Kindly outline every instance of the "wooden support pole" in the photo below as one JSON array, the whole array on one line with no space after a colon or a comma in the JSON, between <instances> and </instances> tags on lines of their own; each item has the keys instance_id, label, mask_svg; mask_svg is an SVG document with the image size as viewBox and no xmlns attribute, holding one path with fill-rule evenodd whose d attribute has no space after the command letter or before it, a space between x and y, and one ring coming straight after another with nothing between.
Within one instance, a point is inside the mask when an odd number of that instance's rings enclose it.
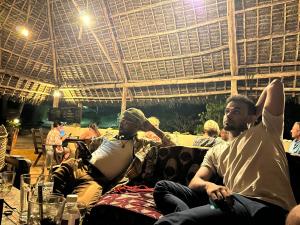
<instances>
[{"instance_id":1,"label":"wooden support pole","mask_svg":"<svg viewBox=\"0 0 300 225\"><path fill-rule=\"evenodd\" d=\"M59 104L59 98L61 97L57 96L53 96L53 108L58 108Z\"/></svg>"},{"instance_id":2,"label":"wooden support pole","mask_svg":"<svg viewBox=\"0 0 300 225\"><path fill-rule=\"evenodd\" d=\"M127 98L128 88L127 87L123 87L122 98L121 109L121 113L125 111L126 109L126 105L127 101L126 103Z\"/></svg>"},{"instance_id":3,"label":"wooden support pole","mask_svg":"<svg viewBox=\"0 0 300 225\"><path fill-rule=\"evenodd\" d=\"M238 74L238 60L237 55L236 36L235 17L235 5L233 0L227 0L227 12L228 32L228 38L229 44L228 42L229 47L230 63L231 76L237 76ZM231 95L235 95L238 94L237 85L237 81L232 79L231 84Z\"/></svg>"},{"instance_id":4,"label":"wooden support pole","mask_svg":"<svg viewBox=\"0 0 300 225\"><path fill-rule=\"evenodd\" d=\"M57 67L57 62L56 55L55 44L53 28L53 22L51 13L51 7L50 0L47 0L47 8L48 18L49 28L51 44L52 55L53 67L53 73L54 79L56 84L58 84L59 80L58 82Z\"/></svg>"}]
</instances>

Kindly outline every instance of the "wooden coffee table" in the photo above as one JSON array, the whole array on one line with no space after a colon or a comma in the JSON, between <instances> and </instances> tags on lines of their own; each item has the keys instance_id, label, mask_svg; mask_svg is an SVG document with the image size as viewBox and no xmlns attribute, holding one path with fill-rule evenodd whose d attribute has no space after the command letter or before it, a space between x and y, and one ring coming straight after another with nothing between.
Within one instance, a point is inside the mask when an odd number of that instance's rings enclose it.
<instances>
[{"instance_id":1,"label":"wooden coffee table","mask_svg":"<svg viewBox=\"0 0 300 225\"><path fill-rule=\"evenodd\" d=\"M12 207L17 209L14 209L12 214L9 215L5 213L7 211L11 209L5 204L3 205L2 220L0 223L2 225L19 225L19 218L20 200L20 190L14 187L13 187L10 193L3 199Z\"/></svg>"}]
</instances>

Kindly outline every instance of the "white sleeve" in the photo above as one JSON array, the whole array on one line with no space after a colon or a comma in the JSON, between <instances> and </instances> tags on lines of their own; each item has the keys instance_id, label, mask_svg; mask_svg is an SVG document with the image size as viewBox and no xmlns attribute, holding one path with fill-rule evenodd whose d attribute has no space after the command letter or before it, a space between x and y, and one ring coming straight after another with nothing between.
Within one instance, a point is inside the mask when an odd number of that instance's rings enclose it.
<instances>
[{"instance_id":1,"label":"white sleeve","mask_svg":"<svg viewBox=\"0 0 300 225\"><path fill-rule=\"evenodd\" d=\"M273 115L265 109L264 108L262 115L262 122L265 127L266 127L267 131L278 137L280 137L282 140L284 125L284 114L278 115L280 116L275 116Z\"/></svg>"},{"instance_id":2,"label":"white sleeve","mask_svg":"<svg viewBox=\"0 0 300 225\"><path fill-rule=\"evenodd\" d=\"M217 172L215 165L215 161L217 161L213 158L215 158L214 150L214 146L213 148L209 149L206 154L201 164L201 167L206 167L212 170L215 175Z\"/></svg>"}]
</instances>

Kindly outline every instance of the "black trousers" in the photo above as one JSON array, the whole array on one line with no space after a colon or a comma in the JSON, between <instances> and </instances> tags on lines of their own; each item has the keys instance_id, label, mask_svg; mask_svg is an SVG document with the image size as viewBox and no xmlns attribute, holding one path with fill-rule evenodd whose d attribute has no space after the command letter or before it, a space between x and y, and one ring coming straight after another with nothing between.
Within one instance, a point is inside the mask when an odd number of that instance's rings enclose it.
<instances>
[{"instance_id":1,"label":"black trousers","mask_svg":"<svg viewBox=\"0 0 300 225\"><path fill-rule=\"evenodd\" d=\"M185 186L171 181L159 181L156 185L153 195L157 208L165 215L156 222L155 225L234 225L264 225L268 224L277 225L284 225L286 215L287 211L278 206L258 200L242 196L237 194L233 194L233 199L234 203L232 207L224 208L220 208L211 204L210 203L206 192L196 192Z\"/></svg>"}]
</instances>

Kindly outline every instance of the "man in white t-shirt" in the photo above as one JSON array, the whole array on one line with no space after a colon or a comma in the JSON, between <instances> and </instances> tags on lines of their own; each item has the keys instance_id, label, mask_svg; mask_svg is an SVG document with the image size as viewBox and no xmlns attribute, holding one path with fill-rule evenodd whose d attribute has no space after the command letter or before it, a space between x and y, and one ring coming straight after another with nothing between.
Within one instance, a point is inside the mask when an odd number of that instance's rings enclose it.
<instances>
[{"instance_id":1,"label":"man in white t-shirt","mask_svg":"<svg viewBox=\"0 0 300 225\"><path fill-rule=\"evenodd\" d=\"M89 158L82 160L71 159L62 163L60 167L54 171L53 175L54 179L54 192L66 195L72 193L78 194L78 202L84 203L89 210L96 203L102 194L103 190L117 183L121 178L126 177L132 178L136 173L137 176L140 171L143 159L151 146L158 144L156 143L136 138L138 130L145 131L151 131L161 138L163 146L173 145L173 142L168 139L163 132L151 124L144 115L141 110L134 108L130 108L123 112L120 118L119 134L111 140L101 137L90 144L92 145L97 142L97 148L91 147L92 153Z\"/></svg>"},{"instance_id":2,"label":"man in white t-shirt","mask_svg":"<svg viewBox=\"0 0 300 225\"><path fill-rule=\"evenodd\" d=\"M283 225L287 212L296 204L290 183L286 156L282 143L284 103L284 93L282 83L278 80L274 80L263 91L256 105L246 97L241 95L233 96L228 99L223 121L225 130L229 131L233 139L225 145L216 145L208 151L199 169L188 187L169 181L161 181L156 184L154 196L157 207L166 215L157 221L155 225L169 224L176 225L198 225L202 224L217 225L259 225L264 224ZM223 184L220 185L210 182L211 178L216 175L223 178ZM254 126L255 119L262 116L262 121Z\"/></svg>"}]
</instances>

